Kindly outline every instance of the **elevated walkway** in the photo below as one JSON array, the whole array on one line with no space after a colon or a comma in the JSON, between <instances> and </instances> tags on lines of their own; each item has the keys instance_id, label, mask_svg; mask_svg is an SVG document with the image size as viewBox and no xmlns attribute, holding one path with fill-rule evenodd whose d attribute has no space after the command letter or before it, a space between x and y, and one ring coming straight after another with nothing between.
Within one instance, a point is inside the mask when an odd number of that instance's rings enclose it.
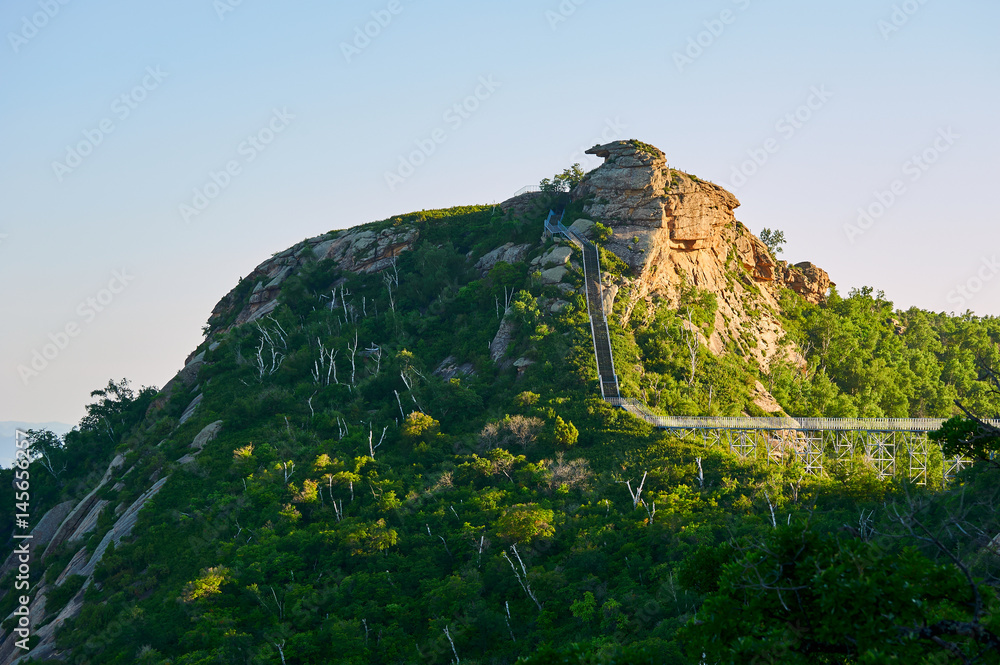
<instances>
[{"instance_id":1,"label":"elevated walkway","mask_svg":"<svg viewBox=\"0 0 1000 665\"><path fill-rule=\"evenodd\" d=\"M706 444L723 446L744 459L767 459L776 463L793 456L800 459L808 472L822 475L826 466L847 464L857 460L870 467L882 478L905 474L917 484L927 484L934 450L941 463L941 479L946 483L955 472L972 462L964 458L941 459L940 447L930 441L927 434L940 428L945 419L933 418L874 418L706 417L669 416L656 414L645 404L637 400L622 397L616 372L604 303L599 247L563 224L563 211L550 211L543 225L548 233L565 237L582 251L587 304L601 394L607 402L660 429L674 431L683 436L693 435L702 438ZM991 420L990 424L1000 427L1000 420Z\"/></svg>"},{"instance_id":2,"label":"elevated walkway","mask_svg":"<svg viewBox=\"0 0 1000 665\"><path fill-rule=\"evenodd\" d=\"M586 298L602 396L607 400L621 400L617 375L615 371L609 331L604 305L602 281L598 247L581 235L564 226L562 222L563 212L550 211L545 223L545 230L554 235L562 234L581 250L583 254L584 275Z\"/></svg>"}]
</instances>

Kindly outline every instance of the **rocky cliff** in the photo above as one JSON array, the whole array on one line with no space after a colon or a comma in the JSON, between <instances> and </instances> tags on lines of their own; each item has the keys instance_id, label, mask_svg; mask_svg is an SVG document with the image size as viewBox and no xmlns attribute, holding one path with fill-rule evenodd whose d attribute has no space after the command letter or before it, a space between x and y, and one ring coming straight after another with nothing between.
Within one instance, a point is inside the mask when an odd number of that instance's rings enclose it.
<instances>
[{"instance_id":1,"label":"rocky cliff","mask_svg":"<svg viewBox=\"0 0 1000 665\"><path fill-rule=\"evenodd\" d=\"M740 204L734 195L718 186L668 166L664 152L635 140L598 145L586 152L605 159L605 163L589 174L573 192L573 200L584 203L584 212L589 218L609 226L614 234L604 246L630 265L635 277L613 285L626 300L623 317L627 321L639 299L658 297L677 301L682 284L692 285L715 294L718 301L715 330L708 345L716 354L733 342L765 368L777 351L784 334L777 317L780 290L788 287L813 303L824 300L832 284L826 272L810 263L791 264L775 261L767 247L735 218L734 211Z\"/></svg>"}]
</instances>

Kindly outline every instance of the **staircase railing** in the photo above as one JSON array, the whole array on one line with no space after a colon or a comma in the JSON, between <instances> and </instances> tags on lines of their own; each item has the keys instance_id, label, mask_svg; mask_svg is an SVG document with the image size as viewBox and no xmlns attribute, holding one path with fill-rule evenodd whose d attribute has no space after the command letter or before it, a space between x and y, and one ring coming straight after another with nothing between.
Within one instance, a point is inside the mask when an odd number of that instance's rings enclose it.
<instances>
[{"instance_id":1,"label":"staircase railing","mask_svg":"<svg viewBox=\"0 0 1000 665\"><path fill-rule=\"evenodd\" d=\"M615 369L609 329L604 304L602 278L598 248L581 235L566 227L562 222L565 212L561 210L557 219L555 210L550 210L544 224L546 230L554 235L562 234L583 252L584 279L587 305L602 397L606 399L620 399L619 383Z\"/></svg>"}]
</instances>

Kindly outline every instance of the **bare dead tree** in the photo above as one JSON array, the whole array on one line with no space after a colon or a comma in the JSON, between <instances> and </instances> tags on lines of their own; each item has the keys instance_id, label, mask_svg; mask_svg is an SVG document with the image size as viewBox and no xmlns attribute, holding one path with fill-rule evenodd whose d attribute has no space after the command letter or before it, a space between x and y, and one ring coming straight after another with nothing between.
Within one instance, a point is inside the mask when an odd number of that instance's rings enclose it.
<instances>
[{"instance_id":1,"label":"bare dead tree","mask_svg":"<svg viewBox=\"0 0 1000 665\"><path fill-rule=\"evenodd\" d=\"M773 528L777 528L775 511L775 507L770 498L768 491L765 488L764 492L770 511L771 519Z\"/></svg>"},{"instance_id":2,"label":"bare dead tree","mask_svg":"<svg viewBox=\"0 0 1000 665\"><path fill-rule=\"evenodd\" d=\"M681 331L681 338L688 351L690 366L688 384L693 385L697 369L698 353L700 346L697 331L697 327L693 322L691 308L688 307L682 320ZM683 323L687 323L686 327Z\"/></svg>"},{"instance_id":3,"label":"bare dead tree","mask_svg":"<svg viewBox=\"0 0 1000 665\"><path fill-rule=\"evenodd\" d=\"M287 351L287 339L277 322L272 319L278 327L271 330L257 322L256 326L258 331L261 335L254 364L258 374L258 380L262 381L265 376L273 375L280 367L286 355L281 351Z\"/></svg>"},{"instance_id":4,"label":"bare dead tree","mask_svg":"<svg viewBox=\"0 0 1000 665\"><path fill-rule=\"evenodd\" d=\"M285 644L285 639L280 642L272 642L277 649L279 653L280 658L282 665L286 665L286 661L284 653L283 648Z\"/></svg>"},{"instance_id":5,"label":"bare dead tree","mask_svg":"<svg viewBox=\"0 0 1000 665\"><path fill-rule=\"evenodd\" d=\"M564 452L561 451L557 453L555 461L547 460L542 460L541 464L546 465L551 475L547 485L550 490L563 486L574 488L584 485L592 475L588 467L587 459L579 458L566 462Z\"/></svg>"},{"instance_id":6,"label":"bare dead tree","mask_svg":"<svg viewBox=\"0 0 1000 665\"><path fill-rule=\"evenodd\" d=\"M633 509L638 508L641 501L641 495L648 472L644 472L643 477L635 491L631 487L631 480L625 481L625 483L633 500Z\"/></svg>"},{"instance_id":7,"label":"bare dead tree","mask_svg":"<svg viewBox=\"0 0 1000 665\"><path fill-rule=\"evenodd\" d=\"M441 540L444 545L446 552L449 556L452 556L451 552L447 545L447 543L443 537L439 535L440 536L436 536ZM433 538L433 536L430 529L429 524L425 524L426 529L429 537Z\"/></svg>"},{"instance_id":8,"label":"bare dead tree","mask_svg":"<svg viewBox=\"0 0 1000 665\"><path fill-rule=\"evenodd\" d=\"M370 424L369 436L368 440L370 452L371 459L374 460L375 458L375 450L382 445L385 437L388 426L384 427L384 428L378 443L373 445L373 431Z\"/></svg>"},{"instance_id":9,"label":"bare dead tree","mask_svg":"<svg viewBox=\"0 0 1000 665\"><path fill-rule=\"evenodd\" d=\"M505 601L506 619L507 626L513 643L517 641L513 633L511 626L510 619L509 601Z\"/></svg>"},{"instance_id":10,"label":"bare dead tree","mask_svg":"<svg viewBox=\"0 0 1000 665\"><path fill-rule=\"evenodd\" d=\"M333 383L339 383L336 373L335 357L339 354L339 350L327 349L321 340L317 337L317 344L319 348L319 359L315 361L311 372L314 382L318 385L330 386L332 377Z\"/></svg>"},{"instance_id":11,"label":"bare dead tree","mask_svg":"<svg viewBox=\"0 0 1000 665\"><path fill-rule=\"evenodd\" d=\"M356 373L356 357L358 345L358 334L356 329L353 349L348 343L348 350L351 351L351 384L352 386L356 385L355 379Z\"/></svg>"},{"instance_id":12,"label":"bare dead tree","mask_svg":"<svg viewBox=\"0 0 1000 665\"><path fill-rule=\"evenodd\" d=\"M394 271L391 273L387 270L383 271L382 275L387 291L391 310L395 314L396 310L394 289L398 290L399 279L398 268L396 262L396 258L394 256L390 265Z\"/></svg>"},{"instance_id":13,"label":"bare dead tree","mask_svg":"<svg viewBox=\"0 0 1000 665\"><path fill-rule=\"evenodd\" d=\"M531 589L528 579L528 573L526 567L517 550L516 544L512 544L510 548L515 555L520 566L521 572L515 567L513 562L504 550L501 555L506 559L511 566L517 580L526 594L536 605L541 612L542 606Z\"/></svg>"},{"instance_id":14,"label":"bare dead tree","mask_svg":"<svg viewBox=\"0 0 1000 665\"><path fill-rule=\"evenodd\" d=\"M381 361L383 353L381 348L373 343L372 343L371 347L364 350L370 355L368 356L374 358L376 362L376 366L373 375L377 377L379 373Z\"/></svg>"},{"instance_id":15,"label":"bare dead tree","mask_svg":"<svg viewBox=\"0 0 1000 665\"><path fill-rule=\"evenodd\" d=\"M544 421L540 418L520 415L515 415L503 420L501 426L508 431L516 443L525 448L536 440L539 433L544 425Z\"/></svg>"},{"instance_id":16,"label":"bare dead tree","mask_svg":"<svg viewBox=\"0 0 1000 665\"><path fill-rule=\"evenodd\" d=\"M406 372L404 368L400 373L401 378L410 394L412 400L417 408L421 413L425 413L417 401L413 392L413 380L408 377Z\"/></svg>"},{"instance_id":17,"label":"bare dead tree","mask_svg":"<svg viewBox=\"0 0 1000 665\"><path fill-rule=\"evenodd\" d=\"M449 631L448 625L444 627L443 631L449 642L451 646L453 653L455 657L455 661L456 665L460 664L460 660L456 650L454 642Z\"/></svg>"},{"instance_id":18,"label":"bare dead tree","mask_svg":"<svg viewBox=\"0 0 1000 665\"><path fill-rule=\"evenodd\" d=\"M398 391L394 389L394 393L396 397L399 409L401 416L402 419L405 420L405 415L402 408L400 398Z\"/></svg>"}]
</instances>

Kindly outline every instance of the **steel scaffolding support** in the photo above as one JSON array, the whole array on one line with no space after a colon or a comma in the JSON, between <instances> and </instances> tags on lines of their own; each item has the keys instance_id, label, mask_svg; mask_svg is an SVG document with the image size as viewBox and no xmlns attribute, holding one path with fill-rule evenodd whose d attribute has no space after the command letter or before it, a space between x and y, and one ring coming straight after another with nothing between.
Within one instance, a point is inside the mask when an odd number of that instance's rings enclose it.
<instances>
[{"instance_id":1,"label":"steel scaffolding support","mask_svg":"<svg viewBox=\"0 0 1000 665\"><path fill-rule=\"evenodd\" d=\"M699 433L707 447L722 447L743 460L762 458L774 463L782 463L793 455L798 457L808 474L822 475L826 466L852 465L859 455L874 469L880 479L895 476L904 466L909 480L922 486L929 483L931 443L927 434L940 428L944 420L931 418L867 418L705 417L665 416L655 414L644 404L620 395L605 310L598 248L562 225L562 216L551 210L543 226L547 232L564 236L583 252L584 281L600 389L605 400L658 428L679 433L682 437ZM944 460L941 479L946 483L972 461L958 457ZM990 420L990 424L1000 428L1000 420Z\"/></svg>"}]
</instances>

